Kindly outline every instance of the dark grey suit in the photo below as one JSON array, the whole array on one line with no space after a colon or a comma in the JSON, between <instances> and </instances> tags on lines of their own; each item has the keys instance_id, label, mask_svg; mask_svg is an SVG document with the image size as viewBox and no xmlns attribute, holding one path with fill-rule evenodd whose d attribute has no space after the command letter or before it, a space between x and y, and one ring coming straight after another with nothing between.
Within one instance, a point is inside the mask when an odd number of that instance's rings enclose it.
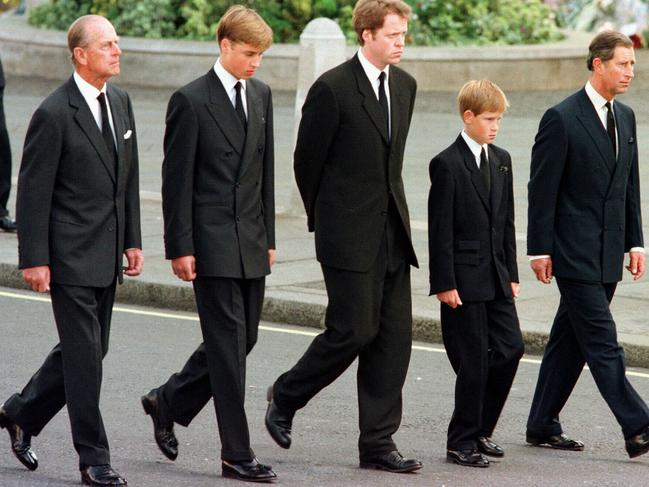
<instances>
[{"instance_id":1,"label":"dark grey suit","mask_svg":"<svg viewBox=\"0 0 649 487\"><path fill-rule=\"evenodd\" d=\"M10 142L5 118L3 98L4 97L5 79L1 59L0 62L0 217L8 215L7 205L11 187L11 170L12 162Z\"/></svg>"},{"instance_id":2,"label":"dark grey suit","mask_svg":"<svg viewBox=\"0 0 649 487\"><path fill-rule=\"evenodd\" d=\"M317 337L296 365L278 378L274 385L274 400L281 410L294 411L304 406L312 397L338 377L357 357L360 431L359 445L361 462L397 449L392 439L401 421L402 389L409 363L412 327L410 284L410 265L418 265L411 242L408 211L401 176L404 149L415 99L416 85L415 79L394 65L390 67L389 84L390 90L391 138L377 98L357 56L325 73L313 84L304 103L294 159L296 180L306 209L309 231L315 231L316 253L322 267L329 300L325 319L326 331Z\"/></svg>"},{"instance_id":3,"label":"dark grey suit","mask_svg":"<svg viewBox=\"0 0 649 487\"><path fill-rule=\"evenodd\" d=\"M589 366L598 388L620 424L625 439L631 437L649 424L649 410L625 377L624 353L617 341L615 326L609 307L617 283L622 277L624 253L635 247L643 247L635 115L630 108L618 101L613 104L618 134L618 150L617 159L607 134L584 88L546 112L541 121L533 149L528 198L528 255L551 255L554 273L562 297L545 352L527 426L528 432L537 435L558 435L562 430L558 417L586 362Z\"/></svg>"},{"instance_id":4,"label":"dark grey suit","mask_svg":"<svg viewBox=\"0 0 649 487\"><path fill-rule=\"evenodd\" d=\"M270 87L253 78L246 82L247 132L237 117L233 105L215 71L211 71L174 93L169 102L166 123L162 189L166 255L167 259L195 255L197 276L194 286L204 340L179 373L158 389L165 416L171 421L187 426L213 395L222 445L221 458L227 461L247 461L253 458L244 406L246 357L255 344L263 300L265 276L270 273L268 250L275 248L274 217L274 165L272 101Z\"/></svg>"},{"instance_id":5,"label":"dark grey suit","mask_svg":"<svg viewBox=\"0 0 649 487\"><path fill-rule=\"evenodd\" d=\"M19 178L17 201L19 264L20 269L46 265L50 267L52 304L60 340L22 392L11 397L4 405L8 416L29 434L36 435L66 403L70 417L74 445L79 454L81 467L110 463L108 445L99 408L103 356L107 353L111 314L116 280L122 280L122 252L128 248L141 248L138 176L138 158L134 119L128 94L116 87L107 84L107 94L111 107L117 143L117 163L112 161L97 124L72 77L43 101L33 116L27 132Z\"/></svg>"}]
</instances>

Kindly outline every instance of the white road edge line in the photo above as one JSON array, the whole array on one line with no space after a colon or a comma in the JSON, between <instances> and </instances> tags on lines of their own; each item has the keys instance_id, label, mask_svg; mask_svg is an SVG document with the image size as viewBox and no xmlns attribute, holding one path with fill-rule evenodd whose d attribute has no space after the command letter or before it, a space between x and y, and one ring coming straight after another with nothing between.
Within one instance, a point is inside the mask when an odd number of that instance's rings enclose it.
<instances>
[{"instance_id":1,"label":"white road edge line","mask_svg":"<svg viewBox=\"0 0 649 487\"><path fill-rule=\"evenodd\" d=\"M199 320L197 316L143 310L114 306L113 311L139 315L198 322ZM266 331L289 334L314 337L320 333L316 332L274 326L260 325L260 329ZM10 292L0 291L0 296L15 299L19 299L50 303L50 298ZM435 353L446 353L445 349L437 347L416 345L412 345L413 350ZM636 377L645 378L649 378L649 373L645 373L627 370L625 375ZM528 358L522 358L520 362L532 364L541 364L541 360ZM588 370L587 365L584 369Z\"/></svg>"}]
</instances>

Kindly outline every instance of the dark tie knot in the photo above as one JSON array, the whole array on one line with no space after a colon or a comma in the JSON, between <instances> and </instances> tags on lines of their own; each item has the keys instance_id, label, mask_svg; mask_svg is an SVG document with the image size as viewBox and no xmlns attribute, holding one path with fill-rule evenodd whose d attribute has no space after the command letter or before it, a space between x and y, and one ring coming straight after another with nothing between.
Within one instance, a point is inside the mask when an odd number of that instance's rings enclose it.
<instances>
[{"instance_id":1,"label":"dark tie knot","mask_svg":"<svg viewBox=\"0 0 649 487\"><path fill-rule=\"evenodd\" d=\"M237 93L238 94L240 94L242 88L242 84L239 80L234 86Z\"/></svg>"}]
</instances>

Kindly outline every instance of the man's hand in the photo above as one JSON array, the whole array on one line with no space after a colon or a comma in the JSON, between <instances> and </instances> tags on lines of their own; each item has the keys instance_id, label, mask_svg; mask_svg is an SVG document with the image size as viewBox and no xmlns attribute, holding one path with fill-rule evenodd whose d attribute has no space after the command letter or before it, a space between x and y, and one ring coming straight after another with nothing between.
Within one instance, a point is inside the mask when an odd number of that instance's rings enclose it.
<instances>
[{"instance_id":1,"label":"man's hand","mask_svg":"<svg viewBox=\"0 0 649 487\"><path fill-rule=\"evenodd\" d=\"M188 256L185 256L172 259L171 264L173 272L176 276L184 281L192 281L196 278L195 265L195 257L192 255Z\"/></svg>"},{"instance_id":2,"label":"man's hand","mask_svg":"<svg viewBox=\"0 0 649 487\"><path fill-rule=\"evenodd\" d=\"M453 289L447 291L441 292L436 294L437 299L441 302L446 304L452 308L457 308L455 307L460 306L463 304L458 293L457 289Z\"/></svg>"},{"instance_id":3,"label":"man's hand","mask_svg":"<svg viewBox=\"0 0 649 487\"><path fill-rule=\"evenodd\" d=\"M511 289L513 297L516 298L519 296L520 292L520 284L516 282L511 282Z\"/></svg>"},{"instance_id":4,"label":"man's hand","mask_svg":"<svg viewBox=\"0 0 649 487\"><path fill-rule=\"evenodd\" d=\"M127 259L127 267L123 269L125 274L132 277L140 275L143 269L144 257L141 249L132 248L124 251L124 253Z\"/></svg>"},{"instance_id":5,"label":"man's hand","mask_svg":"<svg viewBox=\"0 0 649 487\"><path fill-rule=\"evenodd\" d=\"M276 260L276 250L274 249L269 249L268 252L268 256L269 266L272 267Z\"/></svg>"},{"instance_id":6,"label":"man's hand","mask_svg":"<svg viewBox=\"0 0 649 487\"><path fill-rule=\"evenodd\" d=\"M29 284L34 291L44 293L50 290L50 267L46 265L44 266L39 266L23 269L23 277L26 283Z\"/></svg>"},{"instance_id":7,"label":"man's hand","mask_svg":"<svg viewBox=\"0 0 649 487\"><path fill-rule=\"evenodd\" d=\"M640 279L643 275L645 271L645 254L642 252L629 252L629 264L626 269L633 275L633 279L636 280Z\"/></svg>"},{"instance_id":8,"label":"man's hand","mask_svg":"<svg viewBox=\"0 0 649 487\"><path fill-rule=\"evenodd\" d=\"M538 259L534 259L530 261L530 265L536 276L537 280L545 284L549 284L552 280L553 274L552 266L552 262L551 258L540 258Z\"/></svg>"}]
</instances>

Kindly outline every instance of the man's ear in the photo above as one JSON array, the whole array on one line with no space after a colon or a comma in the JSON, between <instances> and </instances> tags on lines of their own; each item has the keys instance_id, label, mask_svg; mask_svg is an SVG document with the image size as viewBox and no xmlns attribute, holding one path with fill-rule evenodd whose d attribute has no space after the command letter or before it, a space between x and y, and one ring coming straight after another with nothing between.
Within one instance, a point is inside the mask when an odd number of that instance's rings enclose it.
<instances>
[{"instance_id":1,"label":"man's ear","mask_svg":"<svg viewBox=\"0 0 649 487\"><path fill-rule=\"evenodd\" d=\"M475 119L475 114L470 110L465 110L462 115L463 121L466 124L470 125L472 124L474 119Z\"/></svg>"}]
</instances>

